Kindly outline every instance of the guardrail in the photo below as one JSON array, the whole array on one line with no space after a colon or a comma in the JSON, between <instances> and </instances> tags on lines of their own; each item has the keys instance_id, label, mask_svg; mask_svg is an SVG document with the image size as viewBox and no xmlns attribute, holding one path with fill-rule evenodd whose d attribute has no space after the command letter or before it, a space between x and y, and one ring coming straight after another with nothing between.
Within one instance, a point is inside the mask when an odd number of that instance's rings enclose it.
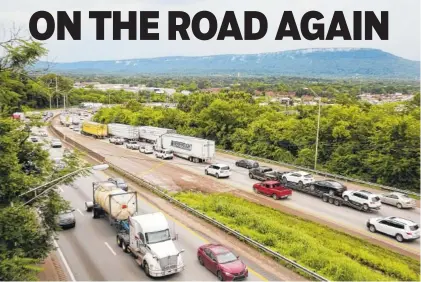
<instances>
[{"instance_id":1,"label":"guardrail","mask_svg":"<svg viewBox=\"0 0 421 282\"><path fill-rule=\"evenodd\" d=\"M351 182L373 186L384 190L391 191L400 192L406 194L417 196L419 197L421 193L418 193L389 186L387 186L370 182L349 177L343 176L322 171L316 170L310 168L278 161L271 160L263 158L245 154L240 153L232 151L220 149L217 149L217 151L224 153L240 156L246 158L259 160L263 162L276 164L284 166L291 167L301 170L311 172L315 174L331 178L343 180Z\"/></svg>"},{"instance_id":2,"label":"guardrail","mask_svg":"<svg viewBox=\"0 0 421 282\"><path fill-rule=\"evenodd\" d=\"M109 167L156 194L174 204L193 214L198 217L203 219L216 226L226 232L233 235L239 239L275 258L285 262L305 273L310 277L320 281L329 281L329 280L309 269L286 257L268 248L262 244L221 223L214 219L194 209L165 193L166 190L162 189L158 186L148 182L141 178L114 165L106 160L106 158L98 154L74 141L65 137L65 141L86 152L99 160L101 160L109 165ZM53 132L63 138L64 134L59 131L52 125L50 127Z\"/></svg>"}]
</instances>

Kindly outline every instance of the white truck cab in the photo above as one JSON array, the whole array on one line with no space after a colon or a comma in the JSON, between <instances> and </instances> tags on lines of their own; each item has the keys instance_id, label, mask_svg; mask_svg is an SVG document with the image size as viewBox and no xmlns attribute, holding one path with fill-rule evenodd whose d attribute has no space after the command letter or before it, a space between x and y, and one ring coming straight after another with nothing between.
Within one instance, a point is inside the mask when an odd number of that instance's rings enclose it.
<instances>
[{"instance_id":1,"label":"white truck cab","mask_svg":"<svg viewBox=\"0 0 421 282\"><path fill-rule=\"evenodd\" d=\"M140 215L129 217L129 249L139 265L143 267L146 275L153 277L161 277L180 272L185 268L181 254L185 250L178 250L173 241L176 239L171 237L168 223L165 217L160 211L156 213Z\"/></svg>"}]
</instances>

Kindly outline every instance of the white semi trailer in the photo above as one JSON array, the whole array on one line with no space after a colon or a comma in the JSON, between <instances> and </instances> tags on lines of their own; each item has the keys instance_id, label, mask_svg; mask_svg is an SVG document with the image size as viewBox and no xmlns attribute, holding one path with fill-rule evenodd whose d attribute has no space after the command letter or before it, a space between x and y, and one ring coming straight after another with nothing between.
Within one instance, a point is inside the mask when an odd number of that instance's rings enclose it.
<instances>
[{"instance_id":1,"label":"white semi trailer","mask_svg":"<svg viewBox=\"0 0 421 282\"><path fill-rule=\"evenodd\" d=\"M188 160L196 163L201 162L210 162L214 158L215 154L215 142L211 140L207 140L194 137L187 136L176 134L164 134L158 138L156 143L155 148L159 149L163 149L172 150L174 155Z\"/></svg>"},{"instance_id":2,"label":"white semi trailer","mask_svg":"<svg viewBox=\"0 0 421 282\"><path fill-rule=\"evenodd\" d=\"M161 135L169 133L176 133L176 130L172 129L163 128L148 126L142 126L138 127L138 129L140 142L141 141L152 143L155 143L156 141Z\"/></svg>"},{"instance_id":3,"label":"white semi trailer","mask_svg":"<svg viewBox=\"0 0 421 282\"><path fill-rule=\"evenodd\" d=\"M135 140L139 139L139 132L137 127L129 125L123 124L114 123L110 123L109 125L108 123L108 134L114 136L124 138L130 140Z\"/></svg>"},{"instance_id":4,"label":"white semi trailer","mask_svg":"<svg viewBox=\"0 0 421 282\"><path fill-rule=\"evenodd\" d=\"M181 254L185 250L178 250L173 241L177 239L177 236L172 237L170 231L169 225L164 215L160 212L148 214L137 215L137 192L127 192L119 188L112 182L93 182L93 202L85 202L86 211L92 211L94 220L104 215L109 217L110 223L117 229L116 241L118 246L122 248L124 252L130 253L135 260L143 269L147 276L156 277L163 277L183 271L185 267Z\"/></svg>"}]
</instances>

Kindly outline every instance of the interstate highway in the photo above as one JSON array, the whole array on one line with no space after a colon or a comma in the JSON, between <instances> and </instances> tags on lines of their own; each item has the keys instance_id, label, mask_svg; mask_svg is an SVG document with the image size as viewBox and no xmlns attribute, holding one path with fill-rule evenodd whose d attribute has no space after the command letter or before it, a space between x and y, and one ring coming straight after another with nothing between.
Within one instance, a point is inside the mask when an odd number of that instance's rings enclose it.
<instances>
[{"instance_id":1,"label":"interstate highway","mask_svg":"<svg viewBox=\"0 0 421 282\"><path fill-rule=\"evenodd\" d=\"M59 187L59 191L66 200L70 201L71 205L75 210L76 228L60 231L58 245L64 256L64 263L69 266L70 272L69 277L79 281L91 280L95 281L108 280L115 281L154 280L145 275L143 271L131 256L123 252L116 244L116 233L105 218L93 220L92 215L84 210L84 202L92 199L92 182L107 180L110 176L100 171L94 171L92 175L77 178L71 185L63 185ZM175 243L179 249L185 249L183 257L186 267L184 271L176 275L160 278L165 280L184 281L218 281L217 277L208 271L198 263L196 255L198 246L211 242L219 242L212 236L199 234L176 220L166 215L171 230L178 234L178 239ZM286 277L278 277L264 270L255 261L241 256L243 260L249 268L249 281L274 280L284 280ZM138 195L138 205L140 214L159 211L159 209ZM63 149L53 148L49 149L52 158L62 156Z\"/></svg>"},{"instance_id":2,"label":"interstate highway","mask_svg":"<svg viewBox=\"0 0 421 282\"><path fill-rule=\"evenodd\" d=\"M214 162L228 164L232 169L232 176L228 179L217 179L211 176L204 176L204 164L195 164L179 158L163 161L156 159L155 156L142 154L135 150L131 151L124 148L124 146L118 146L108 143L107 139L99 141L89 137L83 136L67 128L61 126L56 123L56 128L70 137L74 137L77 141L81 142L87 147L103 155L109 160L113 160L121 167L135 172L140 171L146 171L146 173L138 175L163 187L169 188L174 186L175 184L170 175L164 173L170 168L164 164L172 164L176 167L182 168L197 175L202 176L213 183L220 183L249 193L253 193L252 186L256 181L249 179L247 170L242 168L235 167L235 157L217 153ZM420 245L419 240L403 243L398 243L393 239L377 233L373 234L366 229L365 225L368 218L380 216L397 216L413 220L418 223L420 223L419 208L408 210L400 210L395 207L386 205L382 205L381 210L369 213L365 213L348 207L338 207L324 202L320 199L306 194L294 191L292 197L286 200L275 201L275 203L311 215L340 226L346 229L357 232L378 240L384 243L406 251L418 256L420 252ZM156 165L149 165L145 168L145 157L155 161ZM353 184L349 188L353 190L366 188ZM284 170L273 165L269 165L275 169ZM322 177L315 176L316 180Z\"/></svg>"}]
</instances>

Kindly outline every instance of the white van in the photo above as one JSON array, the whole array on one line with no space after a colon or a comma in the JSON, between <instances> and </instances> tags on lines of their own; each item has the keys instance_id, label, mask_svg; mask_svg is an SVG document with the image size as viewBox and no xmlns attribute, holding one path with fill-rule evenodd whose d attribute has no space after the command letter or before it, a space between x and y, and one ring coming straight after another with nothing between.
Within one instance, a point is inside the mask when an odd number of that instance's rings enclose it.
<instances>
[{"instance_id":1,"label":"white van","mask_svg":"<svg viewBox=\"0 0 421 282\"><path fill-rule=\"evenodd\" d=\"M168 149L157 149L155 153L156 158L167 159L173 159L174 155L173 157L173 151Z\"/></svg>"}]
</instances>

